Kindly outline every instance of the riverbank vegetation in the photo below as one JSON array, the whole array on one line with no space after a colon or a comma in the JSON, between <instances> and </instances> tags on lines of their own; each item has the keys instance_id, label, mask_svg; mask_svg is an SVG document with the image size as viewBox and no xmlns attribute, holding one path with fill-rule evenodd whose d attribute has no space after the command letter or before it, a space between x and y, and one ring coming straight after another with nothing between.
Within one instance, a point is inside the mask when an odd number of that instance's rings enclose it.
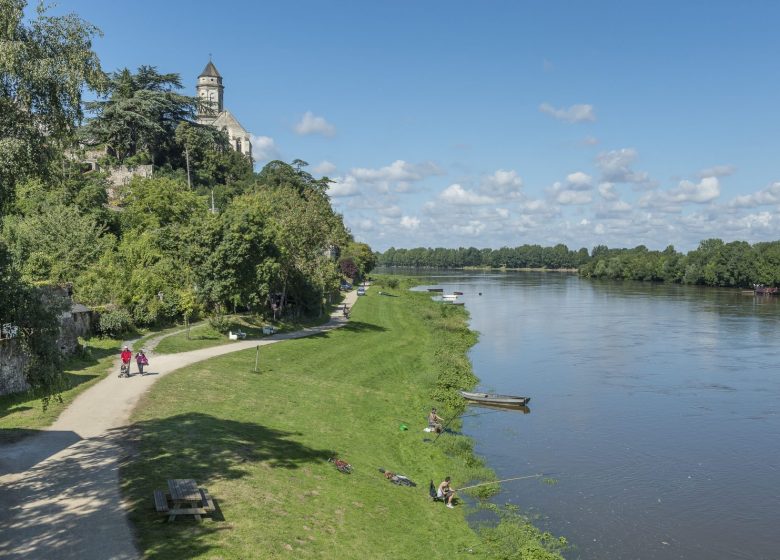
<instances>
[{"instance_id":1,"label":"riverbank vegetation","mask_svg":"<svg viewBox=\"0 0 780 560\"><path fill-rule=\"evenodd\" d=\"M204 109L197 98L183 94L179 73L158 71L152 64L105 73L91 43L100 31L75 15L49 16L43 4L31 18L24 18L26 0L1 0L0 5L0 42L13 46L0 57L0 289L0 324L4 337L19 336L31 357L26 377L33 390L44 396L62 390L62 370L55 343L59 309L48 309L39 286L67 284L74 300L100 311L98 327L103 335L119 337L137 327L162 326L210 315L218 321L225 313L248 312L273 319L321 316L337 294L345 269L357 277L371 271L374 255L367 245L355 241L329 202L327 177L316 178L306 171L305 161L272 161L256 174L252 160L231 148L226 133L197 123L196 115ZM128 181L110 179L113 168L148 165L152 176L137 176ZM97 98L85 103L83 97L88 89Z\"/></svg>"},{"instance_id":2,"label":"riverbank vegetation","mask_svg":"<svg viewBox=\"0 0 780 560\"><path fill-rule=\"evenodd\" d=\"M756 284L780 287L780 241L749 243L742 241L725 242L719 239L709 239L701 242L696 249L686 254L676 251L672 245L661 251L653 251L642 245L632 249L624 248L611 249L605 246L596 246L590 253L584 248L574 251L561 244L547 248L536 245L524 245L516 248L486 249L466 248L452 249L436 248L398 249L392 248L376 255L379 266L395 267L467 268L540 269L576 269L581 276L589 278L662 282L724 287L751 288Z\"/></svg>"},{"instance_id":3,"label":"riverbank vegetation","mask_svg":"<svg viewBox=\"0 0 780 560\"><path fill-rule=\"evenodd\" d=\"M458 433L458 420L449 425L456 431L435 441L424 431L427 411L436 404L446 418L463 411L462 399L453 397L455 388L472 386L475 381L465 354L476 338L467 328L464 309L432 302L428 294L408 291L405 281L394 289L382 280L355 304L349 324L323 335L284 342L261 348L259 373L253 373L255 350L237 352L188 367L159 380L136 410L126 437L128 456L120 475L144 556L151 558L370 558L447 559L467 553L470 558L554 559L562 542L533 528L516 518L486 533L485 540L468 525L463 504L453 511L429 500L428 483L450 475L458 486L495 478L473 452L472 441ZM220 509L216 519L199 524L183 519L169 524L154 515L150 502L153 489L164 487L166 478L195 478L215 499ZM416 489L393 485L378 472L379 467L406 475L418 484ZM327 460L335 455L353 465L352 475L341 474ZM379 288L398 297L378 296Z\"/></svg>"}]
</instances>

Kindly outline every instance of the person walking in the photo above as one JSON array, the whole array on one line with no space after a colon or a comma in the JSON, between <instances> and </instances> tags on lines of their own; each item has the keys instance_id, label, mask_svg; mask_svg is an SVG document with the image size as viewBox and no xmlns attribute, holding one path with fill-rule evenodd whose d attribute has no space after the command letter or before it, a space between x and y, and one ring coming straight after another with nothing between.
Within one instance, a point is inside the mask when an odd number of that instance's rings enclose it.
<instances>
[{"instance_id":1,"label":"person walking","mask_svg":"<svg viewBox=\"0 0 780 560\"><path fill-rule=\"evenodd\" d=\"M132 353L128 346L124 346L122 351L120 355L122 365L120 371L120 377L130 377L130 364L132 357Z\"/></svg>"},{"instance_id":2,"label":"person walking","mask_svg":"<svg viewBox=\"0 0 780 560\"><path fill-rule=\"evenodd\" d=\"M136 355L136 360L140 375L144 375L144 366L147 366L149 362L142 348Z\"/></svg>"}]
</instances>

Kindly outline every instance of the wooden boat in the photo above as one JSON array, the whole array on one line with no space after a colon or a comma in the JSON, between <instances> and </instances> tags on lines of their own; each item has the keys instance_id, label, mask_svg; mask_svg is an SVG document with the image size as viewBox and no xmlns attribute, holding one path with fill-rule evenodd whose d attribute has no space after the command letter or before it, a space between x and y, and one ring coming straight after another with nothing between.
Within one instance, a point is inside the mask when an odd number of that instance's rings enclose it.
<instances>
[{"instance_id":1,"label":"wooden boat","mask_svg":"<svg viewBox=\"0 0 780 560\"><path fill-rule=\"evenodd\" d=\"M530 401L530 397L526 397L507 395L461 391L459 392L465 399L476 402L482 403L502 405L507 405L524 406Z\"/></svg>"},{"instance_id":2,"label":"wooden boat","mask_svg":"<svg viewBox=\"0 0 780 560\"><path fill-rule=\"evenodd\" d=\"M427 291L430 292L436 292L438 293L443 292L443 288L428 288Z\"/></svg>"},{"instance_id":3,"label":"wooden boat","mask_svg":"<svg viewBox=\"0 0 780 560\"><path fill-rule=\"evenodd\" d=\"M768 287L761 284L754 284L754 293L758 295L776 295L780 292L780 288L776 287Z\"/></svg>"}]
</instances>

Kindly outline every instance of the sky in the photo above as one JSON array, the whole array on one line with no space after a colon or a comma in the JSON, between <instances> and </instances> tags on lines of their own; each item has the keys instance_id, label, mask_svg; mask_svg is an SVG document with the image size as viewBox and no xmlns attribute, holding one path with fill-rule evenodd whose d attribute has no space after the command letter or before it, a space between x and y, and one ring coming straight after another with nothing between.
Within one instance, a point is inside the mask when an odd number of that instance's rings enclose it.
<instances>
[{"instance_id":1,"label":"sky","mask_svg":"<svg viewBox=\"0 0 780 560\"><path fill-rule=\"evenodd\" d=\"M310 173L334 179L328 194L355 237L381 252L390 247L489 247L566 244L571 249L596 246L694 249L702 239L758 241L780 240L780 33L780 3L769 1L520 1L394 0L367 2L316 1L250 2L60 0L53 13L74 12L103 30L93 45L106 71L149 65L181 75L187 93L194 95L197 78L211 56L225 83L225 105L252 134L256 169L273 159L308 161Z\"/></svg>"}]
</instances>

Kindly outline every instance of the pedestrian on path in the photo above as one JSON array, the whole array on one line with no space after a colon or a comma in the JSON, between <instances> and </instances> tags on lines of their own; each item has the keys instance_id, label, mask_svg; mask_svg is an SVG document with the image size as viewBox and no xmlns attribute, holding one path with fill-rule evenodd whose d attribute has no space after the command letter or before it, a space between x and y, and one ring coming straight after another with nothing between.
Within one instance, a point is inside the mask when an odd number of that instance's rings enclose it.
<instances>
[{"instance_id":1,"label":"pedestrian on path","mask_svg":"<svg viewBox=\"0 0 780 560\"><path fill-rule=\"evenodd\" d=\"M140 375L144 375L144 366L147 366L149 362L142 348L136 355L136 360Z\"/></svg>"}]
</instances>

